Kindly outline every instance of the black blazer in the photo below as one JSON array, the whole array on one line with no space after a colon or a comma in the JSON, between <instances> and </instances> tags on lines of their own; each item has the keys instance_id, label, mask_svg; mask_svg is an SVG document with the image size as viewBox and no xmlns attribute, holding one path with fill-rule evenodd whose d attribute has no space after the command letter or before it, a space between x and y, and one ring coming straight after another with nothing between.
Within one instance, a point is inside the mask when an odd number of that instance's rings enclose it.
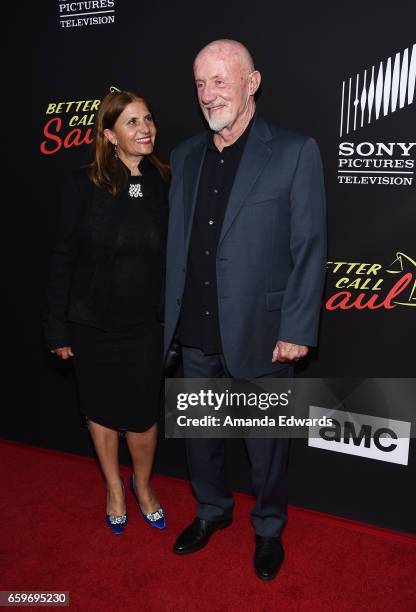
<instances>
[{"instance_id":1,"label":"black blazer","mask_svg":"<svg viewBox=\"0 0 416 612\"><path fill-rule=\"evenodd\" d=\"M62 205L56 241L52 253L48 284L46 292L46 307L43 319L46 343L49 349L70 346L69 321L76 322L104 329L122 329L123 323L109 310L111 267L117 244L119 226L125 212L128 199L119 195L114 197L105 189L96 187L87 176L86 169L73 172L62 185ZM147 161L145 171L157 173L156 196L161 203L167 201L167 187L161 178L157 169Z\"/></svg>"}]
</instances>

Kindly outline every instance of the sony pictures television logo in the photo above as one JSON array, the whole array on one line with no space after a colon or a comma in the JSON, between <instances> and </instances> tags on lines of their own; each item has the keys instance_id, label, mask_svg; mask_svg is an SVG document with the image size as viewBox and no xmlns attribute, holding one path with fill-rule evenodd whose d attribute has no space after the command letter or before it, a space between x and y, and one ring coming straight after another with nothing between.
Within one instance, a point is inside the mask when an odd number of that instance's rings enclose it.
<instances>
[{"instance_id":1,"label":"sony pictures television logo","mask_svg":"<svg viewBox=\"0 0 416 612\"><path fill-rule=\"evenodd\" d=\"M336 410L330 410L316 406L309 406L309 418L321 418L325 416L332 419L332 425L327 427L311 426L309 429L308 446L388 462L404 465L408 465L409 445L411 426L410 422Z\"/></svg>"},{"instance_id":2,"label":"sony pictures television logo","mask_svg":"<svg viewBox=\"0 0 416 612\"><path fill-rule=\"evenodd\" d=\"M84 0L78 1L58 0L59 18L60 27L65 28L70 28L100 25L113 24L115 21L115 0Z\"/></svg>"},{"instance_id":3,"label":"sony pictures television logo","mask_svg":"<svg viewBox=\"0 0 416 612\"><path fill-rule=\"evenodd\" d=\"M399 112L415 103L416 59L416 43L413 47L407 48L369 68L343 81L341 89L341 103L339 135L342 140L339 145L338 160L338 180L339 184L384 185L410 187L414 182L416 142L378 142L361 140L357 142L353 137L359 130L382 119L388 120L391 115Z\"/></svg>"}]
</instances>

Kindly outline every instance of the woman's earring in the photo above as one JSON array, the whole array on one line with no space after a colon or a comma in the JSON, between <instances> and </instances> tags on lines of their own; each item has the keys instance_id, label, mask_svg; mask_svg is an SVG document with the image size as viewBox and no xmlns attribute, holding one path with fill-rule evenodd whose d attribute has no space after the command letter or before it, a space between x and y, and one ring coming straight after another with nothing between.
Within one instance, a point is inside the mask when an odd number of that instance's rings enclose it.
<instances>
[{"instance_id":1,"label":"woman's earring","mask_svg":"<svg viewBox=\"0 0 416 612\"><path fill-rule=\"evenodd\" d=\"M118 159L118 144L116 144L118 143L114 144L113 150L113 154L115 159Z\"/></svg>"}]
</instances>

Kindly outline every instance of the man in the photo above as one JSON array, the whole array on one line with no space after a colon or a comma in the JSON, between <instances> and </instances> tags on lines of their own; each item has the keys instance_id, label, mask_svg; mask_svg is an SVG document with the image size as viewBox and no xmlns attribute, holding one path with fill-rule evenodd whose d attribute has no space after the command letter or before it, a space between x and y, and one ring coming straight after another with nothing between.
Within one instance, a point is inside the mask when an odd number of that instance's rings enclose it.
<instances>
[{"instance_id":1,"label":"man","mask_svg":"<svg viewBox=\"0 0 416 612\"><path fill-rule=\"evenodd\" d=\"M293 362L305 356L309 346L316 345L325 263L325 213L322 168L318 147L312 139L273 127L257 114L254 96L262 80L247 49L235 40L216 40L202 49L194 60L194 73L199 104L211 130L187 140L173 151L167 267L165 334L166 351L177 331L182 347L184 376L206 378L232 377L245 378L292 376ZM266 580L273 578L282 564L284 554L280 536L287 517L287 439L245 439L252 468L253 491L256 499L252 514L256 537L254 565L257 576ZM197 499L197 517L179 537L174 546L176 554L191 553L205 546L214 532L230 525L234 500L224 480L224 439L188 439L187 451L191 480Z\"/></svg>"}]
</instances>

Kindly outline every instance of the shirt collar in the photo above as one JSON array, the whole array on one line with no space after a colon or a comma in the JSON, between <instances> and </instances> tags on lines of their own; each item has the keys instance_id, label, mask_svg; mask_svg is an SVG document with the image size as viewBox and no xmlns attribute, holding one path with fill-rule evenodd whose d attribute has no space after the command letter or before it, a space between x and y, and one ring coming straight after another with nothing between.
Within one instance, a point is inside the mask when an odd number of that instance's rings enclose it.
<instances>
[{"instance_id":1,"label":"shirt collar","mask_svg":"<svg viewBox=\"0 0 416 612\"><path fill-rule=\"evenodd\" d=\"M240 136L233 144L223 148L229 149L235 147L243 151L249 133L253 124L256 114L255 113L244 131ZM218 152L218 150L214 143L214 135L208 140L208 148Z\"/></svg>"},{"instance_id":2,"label":"shirt collar","mask_svg":"<svg viewBox=\"0 0 416 612\"><path fill-rule=\"evenodd\" d=\"M146 171L146 167L148 163L147 156L143 156L142 160L141 160L137 166L141 173L143 175ZM125 169L127 172L130 177L130 170L119 157L118 160Z\"/></svg>"}]
</instances>

